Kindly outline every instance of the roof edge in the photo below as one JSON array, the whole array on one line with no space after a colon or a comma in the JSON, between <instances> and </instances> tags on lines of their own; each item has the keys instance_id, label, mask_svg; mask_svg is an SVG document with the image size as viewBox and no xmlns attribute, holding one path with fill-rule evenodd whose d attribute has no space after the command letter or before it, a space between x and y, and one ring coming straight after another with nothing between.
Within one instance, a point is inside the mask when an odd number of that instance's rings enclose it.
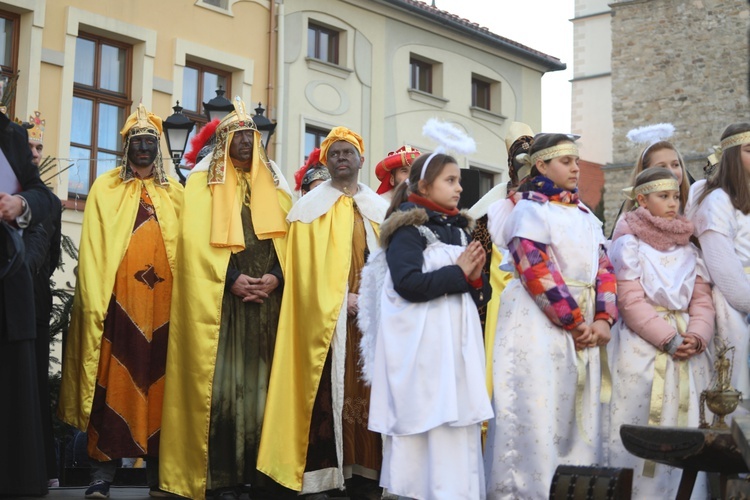
<instances>
[{"instance_id":1,"label":"roof edge","mask_svg":"<svg viewBox=\"0 0 750 500\"><path fill-rule=\"evenodd\" d=\"M416 14L431 21L444 25L469 36L491 45L499 46L511 53L533 61L550 71L559 71L567 69L567 64L556 58L494 33L488 29L456 15L414 0L378 0L378 1L398 7Z\"/></svg>"}]
</instances>

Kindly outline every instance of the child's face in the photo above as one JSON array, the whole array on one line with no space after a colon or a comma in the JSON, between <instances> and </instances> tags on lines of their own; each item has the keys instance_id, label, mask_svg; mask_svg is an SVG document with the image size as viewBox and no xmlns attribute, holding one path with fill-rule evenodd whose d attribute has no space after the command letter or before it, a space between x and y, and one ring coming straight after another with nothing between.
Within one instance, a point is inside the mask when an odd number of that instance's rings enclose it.
<instances>
[{"instance_id":1,"label":"child's face","mask_svg":"<svg viewBox=\"0 0 750 500\"><path fill-rule=\"evenodd\" d=\"M456 208L460 199L460 194L463 190L460 183L461 176L460 171L460 167L454 163L447 163L444 167L433 183L425 188L426 193L425 197L440 206L448 210L451 210Z\"/></svg>"},{"instance_id":2,"label":"child's face","mask_svg":"<svg viewBox=\"0 0 750 500\"><path fill-rule=\"evenodd\" d=\"M663 148L651 154L651 164L648 168L656 167L667 168L676 176L679 185L681 185L683 177L683 171L679 161L679 158L676 151L668 148Z\"/></svg>"},{"instance_id":3,"label":"child's face","mask_svg":"<svg viewBox=\"0 0 750 500\"><path fill-rule=\"evenodd\" d=\"M668 190L651 193L644 195L638 195L637 199L639 205L647 209L653 216L669 219L674 219L679 212L680 204L680 198L679 191L675 190Z\"/></svg>"},{"instance_id":4,"label":"child's face","mask_svg":"<svg viewBox=\"0 0 750 500\"><path fill-rule=\"evenodd\" d=\"M537 161L537 169L540 173L548 178L559 188L571 191L577 188L580 170L578 163L578 157L569 155L551 159L549 162Z\"/></svg>"},{"instance_id":5,"label":"child's face","mask_svg":"<svg viewBox=\"0 0 750 500\"><path fill-rule=\"evenodd\" d=\"M740 152L740 156L743 168L746 173L746 175L750 176L750 143L746 144L740 146L741 150Z\"/></svg>"}]
</instances>

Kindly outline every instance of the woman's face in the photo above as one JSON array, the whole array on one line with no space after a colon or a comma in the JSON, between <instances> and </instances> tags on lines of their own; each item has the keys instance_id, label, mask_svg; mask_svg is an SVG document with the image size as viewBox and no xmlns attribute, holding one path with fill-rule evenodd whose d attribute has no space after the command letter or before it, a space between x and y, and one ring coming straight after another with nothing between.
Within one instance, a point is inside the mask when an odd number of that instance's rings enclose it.
<instances>
[{"instance_id":1,"label":"woman's face","mask_svg":"<svg viewBox=\"0 0 750 500\"><path fill-rule=\"evenodd\" d=\"M678 154L674 149L664 148L652 153L651 154L651 161L649 168L654 167L667 168L674 174L681 186L683 178L683 170L679 160Z\"/></svg>"},{"instance_id":2,"label":"woman's face","mask_svg":"<svg viewBox=\"0 0 750 500\"><path fill-rule=\"evenodd\" d=\"M537 169L540 173L548 178L559 188L571 191L575 190L577 187L580 171L578 163L578 157L569 155L554 158L547 162L539 160L536 165Z\"/></svg>"}]
</instances>

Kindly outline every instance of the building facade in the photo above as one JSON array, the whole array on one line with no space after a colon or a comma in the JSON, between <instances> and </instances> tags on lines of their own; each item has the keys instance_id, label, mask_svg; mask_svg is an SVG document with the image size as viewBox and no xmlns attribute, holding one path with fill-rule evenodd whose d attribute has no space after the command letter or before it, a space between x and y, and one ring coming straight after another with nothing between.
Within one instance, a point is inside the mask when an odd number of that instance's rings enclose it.
<instances>
[{"instance_id":1,"label":"building facade","mask_svg":"<svg viewBox=\"0 0 750 500\"><path fill-rule=\"evenodd\" d=\"M407 143L429 152L437 147L422 136L422 125L435 116L462 128L477 141L477 153L460 160L462 167L474 169L475 181L486 191L496 183L507 181L506 130L512 121L524 121L537 131L541 124L541 77L546 72L565 68L559 60L492 33L478 25L415 0L132 0L123 3L111 0L0 0L0 22L5 27L0 67L5 76L19 74L15 96L8 113L25 121L37 109L45 120L44 153L56 159L59 173L49 182L65 205L63 231L77 244L87 192L97 176L119 164L122 146L118 130L138 103L165 119L179 100L183 113L200 124L207 122L202 105L223 89L228 97L239 96L252 108L260 102L277 126L267 149L289 178L333 126L344 125L363 134L366 146L366 164L360 180L375 186L374 165L389 152ZM74 283L71 264L57 283ZM165 140L161 143L164 157L169 156Z\"/></svg>"}]
</instances>

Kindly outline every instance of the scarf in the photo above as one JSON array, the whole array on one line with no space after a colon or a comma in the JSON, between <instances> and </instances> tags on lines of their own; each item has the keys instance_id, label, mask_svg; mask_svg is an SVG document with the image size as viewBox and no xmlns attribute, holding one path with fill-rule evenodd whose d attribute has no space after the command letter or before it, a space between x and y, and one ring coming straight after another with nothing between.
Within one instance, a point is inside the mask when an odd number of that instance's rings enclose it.
<instances>
[{"instance_id":1,"label":"scarf","mask_svg":"<svg viewBox=\"0 0 750 500\"><path fill-rule=\"evenodd\" d=\"M555 186L554 182L542 175L538 175L526 181L519 187L518 191L511 192L508 196L515 203L522 199L535 201L541 203L548 202L555 202L560 204L577 206L581 211L588 212L586 208L579 203L579 194L577 189L573 191L568 191Z\"/></svg>"},{"instance_id":2,"label":"scarf","mask_svg":"<svg viewBox=\"0 0 750 500\"><path fill-rule=\"evenodd\" d=\"M656 217L643 207L639 207L635 210L627 213L623 216L632 234L652 247L660 251L665 251L675 246L682 246L687 245L694 230L694 226L692 222L681 215L677 215L673 220L661 217Z\"/></svg>"},{"instance_id":3,"label":"scarf","mask_svg":"<svg viewBox=\"0 0 750 500\"><path fill-rule=\"evenodd\" d=\"M421 206L430 210L451 216L459 215L459 208L447 209L424 197L418 195L414 193L410 193L408 197L408 201Z\"/></svg>"}]
</instances>

